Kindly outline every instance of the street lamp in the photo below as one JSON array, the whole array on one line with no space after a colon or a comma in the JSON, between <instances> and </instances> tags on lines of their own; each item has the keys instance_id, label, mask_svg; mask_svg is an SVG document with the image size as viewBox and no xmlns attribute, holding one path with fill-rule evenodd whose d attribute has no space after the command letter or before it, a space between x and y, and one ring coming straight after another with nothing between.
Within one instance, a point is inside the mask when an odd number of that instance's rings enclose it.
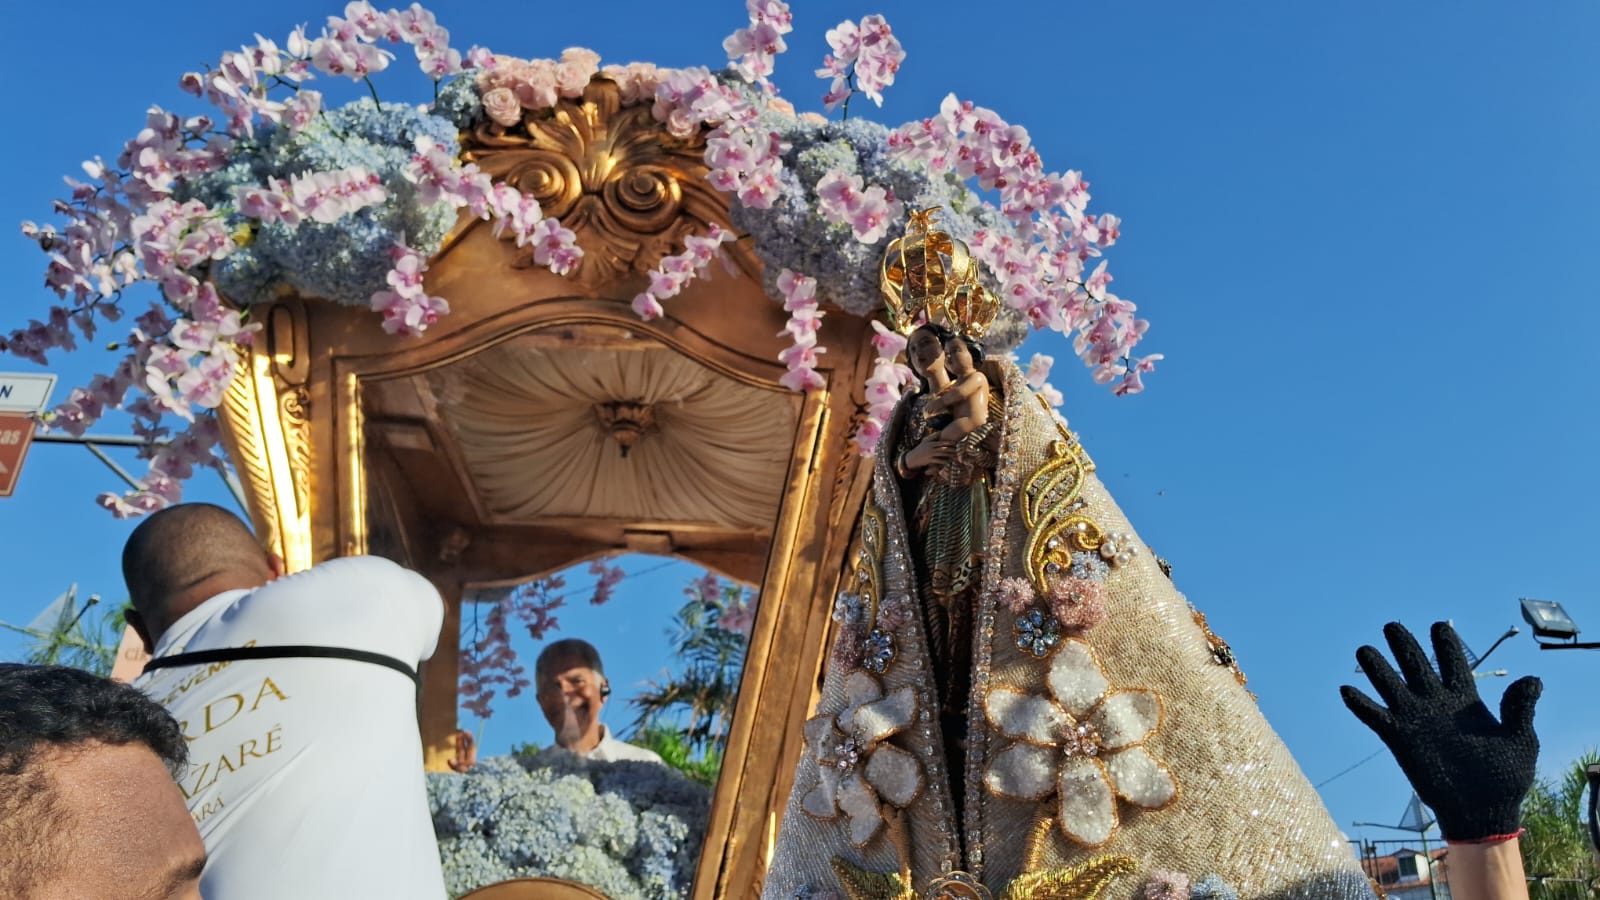
<instances>
[{"instance_id":1,"label":"street lamp","mask_svg":"<svg viewBox=\"0 0 1600 900\"><path fill-rule=\"evenodd\" d=\"M1476 669L1502 644L1507 640L1520 633L1520 628L1516 626L1511 626L1490 646L1486 652L1472 660L1472 667ZM1497 675L1502 676L1506 674L1505 670L1496 670L1487 672L1474 672L1474 676L1481 677Z\"/></svg>"},{"instance_id":2,"label":"street lamp","mask_svg":"<svg viewBox=\"0 0 1600 900\"><path fill-rule=\"evenodd\" d=\"M1474 678L1502 677L1508 674L1506 669L1486 670L1480 671L1479 667L1492 653L1508 639L1520 633L1520 628L1516 626L1511 626L1481 655L1477 655L1463 643ZM1359 665L1354 671L1360 673L1364 671ZM1454 623L1451 621L1452 628Z\"/></svg>"},{"instance_id":3,"label":"street lamp","mask_svg":"<svg viewBox=\"0 0 1600 900\"><path fill-rule=\"evenodd\" d=\"M1600 642L1579 642L1575 641L1580 629L1559 602L1522 598L1520 602L1523 619L1533 628L1535 641L1541 649L1600 649ZM1566 641L1566 643L1545 643L1539 638L1547 638Z\"/></svg>"}]
</instances>

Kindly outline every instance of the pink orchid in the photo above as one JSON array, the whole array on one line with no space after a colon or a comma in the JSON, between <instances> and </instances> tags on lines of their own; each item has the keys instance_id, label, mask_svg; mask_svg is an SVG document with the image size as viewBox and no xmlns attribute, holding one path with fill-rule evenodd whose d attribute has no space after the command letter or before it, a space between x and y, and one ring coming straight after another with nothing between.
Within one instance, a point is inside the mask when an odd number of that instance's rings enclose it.
<instances>
[{"instance_id":1,"label":"pink orchid","mask_svg":"<svg viewBox=\"0 0 1600 900\"><path fill-rule=\"evenodd\" d=\"M747 0L750 26L735 31L724 40L723 46L734 69L745 81L766 84L768 76L772 75L774 58L788 49L782 36L792 31L792 16L788 4L779 0Z\"/></svg>"},{"instance_id":2,"label":"pink orchid","mask_svg":"<svg viewBox=\"0 0 1600 900\"><path fill-rule=\"evenodd\" d=\"M903 49L882 15L868 15L859 24L846 20L827 32L825 36L833 52L825 57L821 67L815 71L818 77L833 79L823 99L827 108L831 109L858 90L881 106L882 90L890 86L905 57ZM855 86L850 88L849 81L853 76Z\"/></svg>"},{"instance_id":3,"label":"pink orchid","mask_svg":"<svg viewBox=\"0 0 1600 900\"><path fill-rule=\"evenodd\" d=\"M545 218L537 223L531 235L535 264L547 266L552 272L565 276L576 269L584 254L583 250L577 245L575 233L561 225L557 219Z\"/></svg>"},{"instance_id":4,"label":"pink orchid","mask_svg":"<svg viewBox=\"0 0 1600 900\"><path fill-rule=\"evenodd\" d=\"M889 328L879 320L875 318L871 323L874 333L871 341L880 358L894 359L904 351L907 343L907 337Z\"/></svg>"},{"instance_id":5,"label":"pink orchid","mask_svg":"<svg viewBox=\"0 0 1600 900\"><path fill-rule=\"evenodd\" d=\"M631 304L633 310L642 320L649 321L659 318L664 314L664 310L654 295L647 291L637 294Z\"/></svg>"},{"instance_id":6,"label":"pink orchid","mask_svg":"<svg viewBox=\"0 0 1600 900\"><path fill-rule=\"evenodd\" d=\"M755 618L755 611L753 605L745 602L741 602L727 606L718 616L717 625L722 630L748 638L751 632Z\"/></svg>"}]
</instances>

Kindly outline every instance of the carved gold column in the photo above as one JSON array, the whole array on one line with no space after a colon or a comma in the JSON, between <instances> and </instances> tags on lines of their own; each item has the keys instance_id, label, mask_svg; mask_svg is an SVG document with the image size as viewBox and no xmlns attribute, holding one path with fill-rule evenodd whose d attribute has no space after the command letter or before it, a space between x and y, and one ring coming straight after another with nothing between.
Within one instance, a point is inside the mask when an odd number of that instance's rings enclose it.
<instances>
[{"instance_id":1,"label":"carved gold column","mask_svg":"<svg viewBox=\"0 0 1600 900\"><path fill-rule=\"evenodd\" d=\"M436 573L430 578L444 600L445 614L434 655L421 666L422 693L419 722L424 754L424 767L429 771L446 771L455 753L453 737L458 727L457 691L459 678L461 605L463 597L463 585L458 577Z\"/></svg>"},{"instance_id":2,"label":"carved gold column","mask_svg":"<svg viewBox=\"0 0 1600 900\"><path fill-rule=\"evenodd\" d=\"M218 410L223 427L224 443L246 489L247 504L260 542L283 559L291 572L308 568L314 563L311 521L312 496L310 394L305 382L308 350L303 306L298 301L271 306L265 314L267 325L256 346L245 353Z\"/></svg>"}]
</instances>

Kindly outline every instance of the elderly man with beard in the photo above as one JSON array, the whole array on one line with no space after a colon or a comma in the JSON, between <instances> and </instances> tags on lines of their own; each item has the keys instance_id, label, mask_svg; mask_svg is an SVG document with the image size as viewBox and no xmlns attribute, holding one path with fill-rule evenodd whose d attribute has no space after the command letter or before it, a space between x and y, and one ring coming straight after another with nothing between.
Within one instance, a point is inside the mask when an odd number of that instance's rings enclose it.
<instances>
[{"instance_id":1,"label":"elderly man with beard","mask_svg":"<svg viewBox=\"0 0 1600 900\"><path fill-rule=\"evenodd\" d=\"M541 710L554 731L556 746L586 759L602 761L643 761L663 763L658 755L646 749L617 740L600 720L601 712L611 692L598 651L588 642L578 639L563 639L550 644L541 651L535 666L535 686Z\"/></svg>"}]
</instances>

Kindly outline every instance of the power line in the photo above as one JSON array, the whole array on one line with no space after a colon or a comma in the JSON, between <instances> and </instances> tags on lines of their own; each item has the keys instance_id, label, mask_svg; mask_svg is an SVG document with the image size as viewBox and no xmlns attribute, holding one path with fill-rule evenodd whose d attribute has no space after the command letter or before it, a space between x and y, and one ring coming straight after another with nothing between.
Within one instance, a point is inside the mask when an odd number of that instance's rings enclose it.
<instances>
[{"instance_id":1,"label":"power line","mask_svg":"<svg viewBox=\"0 0 1600 900\"><path fill-rule=\"evenodd\" d=\"M1363 765L1374 758L1382 754L1386 748L1380 748L1367 756L1314 786L1314 789L1319 790L1324 786Z\"/></svg>"}]
</instances>

